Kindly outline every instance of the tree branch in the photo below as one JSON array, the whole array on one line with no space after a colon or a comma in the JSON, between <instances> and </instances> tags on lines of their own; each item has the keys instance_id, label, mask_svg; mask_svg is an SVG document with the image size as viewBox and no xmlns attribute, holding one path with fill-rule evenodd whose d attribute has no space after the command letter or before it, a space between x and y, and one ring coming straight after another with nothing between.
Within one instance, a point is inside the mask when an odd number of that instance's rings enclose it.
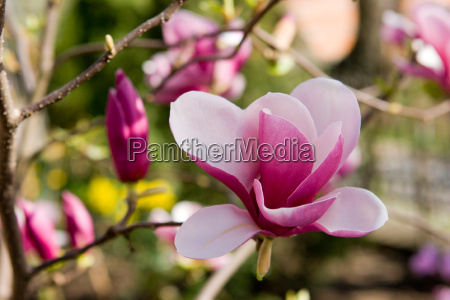
<instances>
[{"instance_id":1,"label":"tree branch","mask_svg":"<svg viewBox=\"0 0 450 300\"><path fill-rule=\"evenodd\" d=\"M55 61L54 68L55 69L68 60L74 57L81 55L99 52L105 51L105 44L101 42L91 43L77 46L66 51L57 57ZM155 39L148 39L140 38L130 43L130 47L142 48L147 49L155 49L162 50L168 47L163 41Z\"/></svg>"},{"instance_id":2,"label":"tree branch","mask_svg":"<svg viewBox=\"0 0 450 300\"><path fill-rule=\"evenodd\" d=\"M21 82L25 89L27 97L31 95L35 88L37 80L36 75L31 62L29 41L27 37L27 34L23 27L17 22L17 17L13 15L13 11L9 10L6 16L7 27L8 31L15 41L16 51L20 68Z\"/></svg>"},{"instance_id":3,"label":"tree branch","mask_svg":"<svg viewBox=\"0 0 450 300\"><path fill-rule=\"evenodd\" d=\"M47 20L44 31L42 45L41 45L39 78L35 89L32 98L31 103L35 102L46 94L52 75L53 68L54 62L54 57L55 45L57 33L59 16L61 4L61 0L48 0L47 5Z\"/></svg>"},{"instance_id":4,"label":"tree branch","mask_svg":"<svg viewBox=\"0 0 450 300\"><path fill-rule=\"evenodd\" d=\"M418 229L428 234L429 235L434 237L448 245L450 245L450 235L443 231L430 224L426 219L420 216L416 215L409 215L401 213L398 211L393 209L389 209L389 215L390 219L409 225Z\"/></svg>"},{"instance_id":5,"label":"tree branch","mask_svg":"<svg viewBox=\"0 0 450 300\"><path fill-rule=\"evenodd\" d=\"M14 211L15 195L13 186L14 178L15 160L14 149L14 140L15 128L12 122L11 116L13 109L6 72L3 63L3 32L5 20L5 16L6 0L0 0L0 213L5 240L8 250L14 276L13 285L13 299L25 299L25 295L26 291L28 266L24 255L20 233L16 216Z\"/></svg>"},{"instance_id":6,"label":"tree branch","mask_svg":"<svg viewBox=\"0 0 450 300\"><path fill-rule=\"evenodd\" d=\"M105 243L111 240L120 235L128 235L133 231L137 229L144 228L155 229L159 227L168 226L181 226L183 223L173 222L156 223L148 222L138 222L126 227L121 227L113 226L108 229L101 237L97 239L93 242L87 245L82 248L72 250L68 252L64 255L58 258L46 261L40 265L33 268L30 274L30 278L36 275L40 272L58 263L74 259L86 252L90 249L94 247Z\"/></svg>"},{"instance_id":7,"label":"tree branch","mask_svg":"<svg viewBox=\"0 0 450 300\"><path fill-rule=\"evenodd\" d=\"M120 41L115 44L115 54L110 50L105 51L92 65L71 81L63 86L44 97L35 103L33 103L21 109L20 116L15 121L16 126L25 119L37 112L59 101L68 95L74 89L91 78L97 73L119 52L130 45L130 43L147 31L169 20L171 17L187 0L174 0L168 7L159 14L143 23L123 37Z\"/></svg>"},{"instance_id":8,"label":"tree branch","mask_svg":"<svg viewBox=\"0 0 450 300\"><path fill-rule=\"evenodd\" d=\"M229 280L235 273L243 263L247 260L249 256L255 252L256 242L252 239L237 249L235 253L233 254L232 261L224 266L213 274L204 286L200 292L195 299L198 300L207 300L214 299L223 288Z\"/></svg>"}]
</instances>

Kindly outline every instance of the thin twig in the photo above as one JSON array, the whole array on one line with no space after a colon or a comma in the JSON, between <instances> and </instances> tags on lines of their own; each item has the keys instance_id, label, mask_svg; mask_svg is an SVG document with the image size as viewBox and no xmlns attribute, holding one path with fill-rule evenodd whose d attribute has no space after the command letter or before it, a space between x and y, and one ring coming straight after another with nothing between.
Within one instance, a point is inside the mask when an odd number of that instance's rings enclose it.
<instances>
[{"instance_id":1,"label":"thin twig","mask_svg":"<svg viewBox=\"0 0 450 300\"><path fill-rule=\"evenodd\" d=\"M48 0L47 5L47 14L46 23L43 35L43 41L41 47L40 60L39 79L35 88L31 102L32 103L36 101L45 95L47 91L52 75L53 66L54 62L54 57L55 45L57 33L59 16L60 12L61 2L60 0Z\"/></svg>"},{"instance_id":2,"label":"thin twig","mask_svg":"<svg viewBox=\"0 0 450 300\"><path fill-rule=\"evenodd\" d=\"M232 261L224 266L213 274L204 286L200 292L195 299L198 300L209 300L214 299L223 288L232 276L247 259L250 255L254 253L255 251L256 242L252 239L237 249L232 258Z\"/></svg>"},{"instance_id":3,"label":"thin twig","mask_svg":"<svg viewBox=\"0 0 450 300\"><path fill-rule=\"evenodd\" d=\"M29 41L25 30L17 20L17 18L12 10L9 10L6 16L7 29L10 34L15 42L16 51L20 68L20 72L21 80L26 92L27 96L30 96L34 90L37 82L36 75L31 62L30 49Z\"/></svg>"},{"instance_id":4,"label":"thin twig","mask_svg":"<svg viewBox=\"0 0 450 300\"><path fill-rule=\"evenodd\" d=\"M168 21L171 17L187 0L174 0L170 5L159 14L143 23L123 37L120 41L115 44L115 53L113 53L109 50L104 52L99 59L75 78L63 86L44 97L35 103L29 105L21 109L20 116L15 121L16 126L25 119L37 112L59 101L68 95L73 90L91 78L103 68L115 55L117 53L129 46L129 44L150 29Z\"/></svg>"},{"instance_id":5,"label":"thin twig","mask_svg":"<svg viewBox=\"0 0 450 300\"><path fill-rule=\"evenodd\" d=\"M371 107L389 114L396 115L418 119L424 122L429 122L450 112L450 100L447 100L433 107L426 109L422 109L413 107L409 107L396 102L388 102L378 98L363 91L350 87L349 87L354 93L359 102L367 105ZM309 60L298 52L290 48L287 52L293 58L297 65L301 67L313 77L321 77L330 78L330 76L324 72ZM282 49L278 49L276 44L272 36L260 28L254 28L253 33L272 48L278 51L282 52Z\"/></svg>"},{"instance_id":6,"label":"thin twig","mask_svg":"<svg viewBox=\"0 0 450 300\"><path fill-rule=\"evenodd\" d=\"M271 0L266 6L266 7L257 13L246 25L242 30L243 36L241 40L238 45L234 49L234 51L227 55L217 55L203 56L197 57L189 61L177 68L173 69L171 73L161 81L161 83L158 87L154 89L154 93L162 89L166 83L168 81L175 75L179 72L191 65L194 64L205 61L213 61L224 60L232 58L237 54L246 39L260 19L272 8L282 0Z\"/></svg>"},{"instance_id":7,"label":"thin twig","mask_svg":"<svg viewBox=\"0 0 450 300\"><path fill-rule=\"evenodd\" d=\"M154 229L165 226L181 226L183 223L173 222L156 223L148 222L138 222L126 227L121 227L113 226L108 229L101 237L97 239L93 242L81 248L69 251L64 255L58 258L46 261L40 265L33 268L30 274L30 278L36 275L40 272L58 263L74 259L86 252L90 249L94 247L105 243L111 240L120 235L126 235L137 229L143 228Z\"/></svg>"},{"instance_id":8,"label":"thin twig","mask_svg":"<svg viewBox=\"0 0 450 300\"><path fill-rule=\"evenodd\" d=\"M420 216L416 215L409 215L401 213L393 209L389 209L389 215L390 219L409 225L418 229L428 234L429 235L434 237L449 245L450 245L450 235L442 230L439 229L432 225L424 218Z\"/></svg>"},{"instance_id":9,"label":"thin twig","mask_svg":"<svg viewBox=\"0 0 450 300\"><path fill-rule=\"evenodd\" d=\"M95 43L91 43L79 45L64 52L57 57L55 61L54 68L55 69L70 59L76 56L105 51L105 44L102 42L97 42ZM155 49L162 50L167 49L167 45L163 41L155 39L148 39L140 38L130 43L130 47L142 48L147 49Z\"/></svg>"}]
</instances>

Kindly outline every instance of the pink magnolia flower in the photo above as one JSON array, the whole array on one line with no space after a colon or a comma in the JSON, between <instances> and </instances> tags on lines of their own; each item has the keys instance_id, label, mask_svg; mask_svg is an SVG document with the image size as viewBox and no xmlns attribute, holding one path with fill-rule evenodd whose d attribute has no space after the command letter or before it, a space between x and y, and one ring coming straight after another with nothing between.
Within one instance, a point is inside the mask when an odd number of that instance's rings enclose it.
<instances>
[{"instance_id":1,"label":"pink magnolia flower","mask_svg":"<svg viewBox=\"0 0 450 300\"><path fill-rule=\"evenodd\" d=\"M230 204L212 206L201 209L182 225L175 239L175 245L179 253L187 257L201 259L220 256L231 251L258 234L269 238L289 236L314 231L322 231L331 235L345 237L361 237L379 228L388 220L386 208L378 197L368 190L349 187L341 188L315 200L317 194L343 164L356 145L360 131L360 111L356 98L350 90L338 81L322 78L309 80L297 86L291 94L270 93L253 102L245 111L221 97L201 92L188 92L171 105L170 126L177 142L196 162L203 169L226 185L238 195L246 209L242 209ZM302 145L313 145L314 157L301 156ZM207 151L214 148L215 153L221 153L222 160ZM205 147L192 147L193 138ZM270 148L274 149L272 159L266 159ZM257 149L249 143L257 138Z\"/></svg>"},{"instance_id":2,"label":"pink magnolia flower","mask_svg":"<svg viewBox=\"0 0 450 300\"><path fill-rule=\"evenodd\" d=\"M142 100L139 96L132 83L122 70L116 71L116 89L110 89L106 111L106 127L108 139L116 171L120 180L124 182L133 182L143 178L146 175L150 161L147 159L146 150L148 135L148 122L145 109Z\"/></svg>"},{"instance_id":3,"label":"pink magnolia flower","mask_svg":"<svg viewBox=\"0 0 450 300\"><path fill-rule=\"evenodd\" d=\"M437 81L445 90L450 91L450 16L449 10L440 5L432 3L423 3L416 6L412 12L412 22L404 17L393 12L389 12L384 17L385 24L382 30L382 35L386 41L396 44L403 44L404 40L410 39L415 56L414 63L407 59L399 58L395 61L396 65L404 72L414 76L418 76Z\"/></svg>"},{"instance_id":4,"label":"pink magnolia flower","mask_svg":"<svg viewBox=\"0 0 450 300\"><path fill-rule=\"evenodd\" d=\"M239 71L250 55L252 49L250 41L246 40L234 57L226 60L204 61L192 64L177 73L172 77L158 90L154 92L154 101L160 103L169 103L176 100L182 94L189 91L203 91L212 92L233 99L239 98L245 88L245 79ZM244 35L241 31L223 33L217 37L207 37L176 47L172 47L169 51L155 54L150 60L144 62L143 67L147 83L151 88L158 88L166 77L171 73L173 69L199 57L210 56L225 56L232 53ZM213 21L186 10L178 10L172 18L162 26L164 42L169 45L175 45L182 41L219 31L220 27ZM238 21L233 21L227 26L231 29L237 28Z\"/></svg>"},{"instance_id":5,"label":"pink magnolia flower","mask_svg":"<svg viewBox=\"0 0 450 300\"><path fill-rule=\"evenodd\" d=\"M92 218L88 211L84 205L78 197L68 191L64 191L62 194L63 206L63 210L66 218L67 230L69 234L72 246L79 248L84 246L94 241L95 237L94 230L94 226Z\"/></svg>"},{"instance_id":6,"label":"pink magnolia flower","mask_svg":"<svg viewBox=\"0 0 450 300\"><path fill-rule=\"evenodd\" d=\"M437 271L438 266L440 258L440 254L438 248L434 244L428 243L423 245L419 251L414 255L410 258L409 265L410 269L415 275L419 276L423 276L434 275Z\"/></svg>"},{"instance_id":7,"label":"pink magnolia flower","mask_svg":"<svg viewBox=\"0 0 450 300\"><path fill-rule=\"evenodd\" d=\"M17 204L22 208L24 215L24 226L21 226L21 232L25 247L26 250L30 248L36 250L40 257L45 260L53 259L58 256L61 250L58 241L55 226L51 218L51 214L49 214L47 210L43 209L31 202L20 199Z\"/></svg>"}]
</instances>

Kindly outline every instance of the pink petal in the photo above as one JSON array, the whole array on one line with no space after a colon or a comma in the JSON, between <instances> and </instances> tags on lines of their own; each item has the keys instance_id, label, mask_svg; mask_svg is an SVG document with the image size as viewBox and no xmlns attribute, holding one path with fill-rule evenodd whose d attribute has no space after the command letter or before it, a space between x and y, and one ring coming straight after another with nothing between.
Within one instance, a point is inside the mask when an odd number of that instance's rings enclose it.
<instances>
[{"instance_id":1,"label":"pink petal","mask_svg":"<svg viewBox=\"0 0 450 300\"><path fill-rule=\"evenodd\" d=\"M232 101L240 98L242 95L244 91L246 84L246 80L244 76L240 73L237 73L234 77L232 82L228 90L221 94L221 96Z\"/></svg>"},{"instance_id":2,"label":"pink petal","mask_svg":"<svg viewBox=\"0 0 450 300\"><path fill-rule=\"evenodd\" d=\"M306 138L295 125L284 119L278 116L266 113L263 109L260 114L259 128L259 145L264 144L271 145L272 151L271 160L265 161L262 153L259 154L261 175L261 182L263 187L265 198L265 205L271 208L277 208L286 206L288 198L300 184L310 173L313 166L313 161L304 161L299 155L300 146L309 142ZM295 142L297 147L292 147Z\"/></svg>"},{"instance_id":3,"label":"pink petal","mask_svg":"<svg viewBox=\"0 0 450 300\"><path fill-rule=\"evenodd\" d=\"M167 226L162 226L164 227L159 227L154 230L155 235L159 237L162 240L168 243L173 243L178 229L177 227ZM166 222L173 221L169 213L164 210L165 209L159 208L158 207L153 209L150 213L148 220L151 222Z\"/></svg>"},{"instance_id":4,"label":"pink petal","mask_svg":"<svg viewBox=\"0 0 450 300\"><path fill-rule=\"evenodd\" d=\"M255 101L245 109L241 124L237 135L245 137L258 137L259 127L258 123L260 111L265 108L271 111L272 114L282 117L295 125L304 135L309 141L314 141L317 137L315 125L310 113L306 107L297 99L285 94L279 93L268 93Z\"/></svg>"},{"instance_id":5,"label":"pink petal","mask_svg":"<svg viewBox=\"0 0 450 300\"><path fill-rule=\"evenodd\" d=\"M312 223L319 219L328 209L336 198L337 194L333 193L319 199L312 203L295 207L283 207L274 209L266 208L263 191L260 181L255 179L254 188L257 203L260 211L267 220L281 226L288 227L304 226Z\"/></svg>"},{"instance_id":6,"label":"pink petal","mask_svg":"<svg viewBox=\"0 0 450 300\"><path fill-rule=\"evenodd\" d=\"M414 23L402 15L395 12L391 10L386 10L382 15L383 23L381 31L381 36L386 42L395 44L402 45L406 38L414 38L416 34L416 28Z\"/></svg>"},{"instance_id":7,"label":"pink petal","mask_svg":"<svg viewBox=\"0 0 450 300\"><path fill-rule=\"evenodd\" d=\"M172 63L169 58L169 56L166 52L156 53L158 54L153 55L151 59L144 62L142 68L145 74L146 82L151 88L159 87L165 77L166 77L171 73L172 69Z\"/></svg>"},{"instance_id":8,"label":"pink petal","mask_svg":"<svg viewBox=\"0 0 450 300\"><path fill-rule=\"evenodd\" d=\"M36 210L32 215L26 217L26 221L27 231L32 242L34 247L43 260L47 260L52 259L58 256L60 251L60 248L58 244L55 227L54 226L43 211Z\"/></svg>"},{"instance_id":9,"label":"pink petal","mask_svg":"<svg viewBox=\"0 0 450 300\"><path fill-rule=\"evenodd\" d=\"M234 161L235 156L232 150L235 140L239 121L243 113L241 109L222 97L200 92L188 92L179 97L178 100L171 105L170 122L171 129L176 141L181 148L193 157L199 159L196 163L208 172L214 172L218 169L234 177L249 191L252 185L253 177L250 176L255 172L251 169L258 166L254 164ZM222 148L223 152L222 157L215 158L208 154L207 149L214 149ZM226 177L224 182L227 186L231 185ZM205 166L205 163L211 166L212 168ZM217 178L215 174L209 173L213 176Z\"/></svg>"},{"instance_id":10,"label":"pink petal","mask_svg":"<svg viewBox=\"0 0 450 300\"><path fill-rule=\"evenodd\" d=\"M94 241L95 237L94 226L92 218L90 214L85 206L81 200L76 196L68 191L64 191L62 194L63 204L63 208L66 218L67 230L70 236L72 246L80 248Z\"/></svg>"},{"instance_id":11,"label":"pink petal","mask_svg":"<svg viewBox=\"0 0 450 300\"><path fill-rule=\"evenodd\" d=\"M376 195L369 191L361 188L344 187L336 190L332 193L339 193L338 197L321 218L315 223L320 230L330 235L344 237L358 237L363 236L381 227L388 219L388 215L386 207Z\"/></svg>"},{"instance_id":12,"label":"pink petal","mask_svg":"<svg viewBox=\"0 0 450 300\"><path fill-rule=\"evenodd\" d=\"M233 61L227 60L220 60L215 63L214 67L213 82L214 92L217 94L221 94L226 91L230 89L234 80L237 70L237 68Z\"/></svg>"},{"instance_id":13,"label":"pink petal","mask_svg":"<svg viewBox=\"0 0 450 300\"><path fill-rule=\"evenodd\" d=\"M340 128L339 123L334 123L325 131L314 145L316 150L316 160L315 167L319 161L323 159L319 166L319 167L306 178L289 198L287 202L289 207L298 206L312 202L317 194L324 185L327 184L338 169L340 160L341 160L343 149L343 138L341 133L340 135L338 129ZM329 146L324 144L329 142L330 141L335 141L334 147L327 154L324 160L323 157L323 151L321 151L321 147ZM328 137L329 141L325 139L320 139L323 137ZM337 139L335 139L335 134L339 134Z\"/></svg>"},{"instance_id":14,"label":"pink petal","mask_svg":"<svg viewBox=\"0 0 450 300\"><path fill-rule=\"evenodd\" d=\"M415 7L413 14L413 18L417 25L419 36L428 44L433 46L444 61L446 56L446 45L450 38L450 14L443 6L430 3L424 3Z\"/></svg>"},{"instance_id":15,"label":"pink petal","mask_svg":"<svg viewBox=\"0 0 450 300\"><path fill-rule=\"evenodd\" d=\"M307 108L310 112L317 130L317 135L320 136L331 123L342 121L342 132L344 143L340 165L342 165L355 147L359 138L360 131L361 115L357 100L354 94L344 85L339 81L326 78L314 78L302 83L295 88L291 94L294 97L300 100ZM311 142L315 139L309 139Z\"/></svg>"},{"instance_id":16,"label":"pink petal","mask_svg":"<svg viewBox=\"0 0 450 300\"><path fill-rule=\"evenodd\" d=\"M325 160L333 150L339 138L342 133L342 122L336 122L329 125L319 137L315 141L311 141L314 147L315 159L313 171L317 170L319 167ZM340 156L338 159L338 164L340 164L341 158Z\"/></svg>"},{"instance_id":17,"label":"pink petal","mask_svg":"<svg viewBox=\"0 0 450 300\"><path fill-rule=\"evenodd\" d=\"M416 63L412 63L407 60L401 58L397 58L393 61L397 68L398 68L403 72L412 76L417 76L422 77L427 79L440 80L440 76L432 69Z\"/></svg>"},{"instance_id":18,"label":"pink petal","mask_svg":"<svg viewBox=\"0 0 450 300\"><path fill-rule=\"evenodd\" d=\"M263 232L253 221L247 211L230 204L219 205L203 208L196 213L183 224L176 235L175 244L178 253L188 258L203 259L218 257L223 255L237 248L258 233Z\"/></svg>"},{"instance_id":19,"label":"pink petal","mask_svg":"<svg viewBox=\"0 0 450 300\"><path fill-rule=\"evenodd\" d=\"M211 20L196 14L187 10L178 10L170 20L162 26L164 40L168 45L175 44L181 41L198 36L204 35L210 33L216 32L219 28L217 24Z\"/></svg>"},{"instance_id":20,"label":"pink petal","mask_svg":"<svg viewBox=\"0 0 450 300\"><path fill-rule=\"evenodd\" d=\"M356 147L351 153L350 155L342 166L338 171L338 173L341 178L346 177L354 173L360 166L362 162L361 151L360 147Z\"/></svg>"}]
</instances>

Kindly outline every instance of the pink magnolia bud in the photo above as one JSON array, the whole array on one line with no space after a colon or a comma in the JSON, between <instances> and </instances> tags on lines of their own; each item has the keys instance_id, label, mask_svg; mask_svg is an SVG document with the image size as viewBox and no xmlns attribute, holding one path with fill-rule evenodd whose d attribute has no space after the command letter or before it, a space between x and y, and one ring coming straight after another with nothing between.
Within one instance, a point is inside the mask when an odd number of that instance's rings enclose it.
<instances>
[{"instance_id":1,"label":"pink magnolia bud","mask_svg":"<svg viewBox=\"0 0 450 300\"><path fill-rule=\"evenodd\" d=\"M143 103L132 83L122 70L116 71L116 89L110 89L108 97L108 102L106 110L106 129L110 147L117 174L120 180L124 182L133 182L145 177L150 162L147 158L146 153L148 134L148 121Z\"/></svg>"},{"instance_id":2,"label":"pink magnolia bud","mask_svg":"<svg viewBox=\"0 0 450 300\"><path fill-rule=\"evenodd\" d=\"M21 232L24 236L23 238L28 241L37 252L42 259L47 260L52 259L58 256L60 251L60 247L57 240L56 230L52 221L44 210L34 208L31 202L21 201L17 203L22 207L25 217L25 225Z\"/></svg>"},{"instance_id":3,"label":"pink magnolia bud","mask_svg":"<svg viewBox=\"0 0 450 300\"><path fill-rule=\"evenodd\" d=\"M349 156L345 162L338 171L337 173L341 178L346 177L352 174L353 173L360 167L362 159L361 156L361 151L359 147L355 147L353 151L351 152Z\"/></svg>"},{"instance_id":4,"label":"pink magnolia bud","mask_svg":"<svg viewBox=\"0 0 450 300\"><path fill-rule=\"evenodd\" d=\"M401 45L404 43L405 39L409 38L411 39L415 37L416 33L416 29L414 24L409 20L405 17L391 10L388 10L383 13L383 25L381 29L381 37L387 42L392 44Z\"/></svg>"},{"instance_id":5,"label":"pink magnolia bud","mask_svg":"<svg viewBox=\"0 0 450 300\"><path fill-rule=\"evenodd\" d=\"M84 246L92 242L95 238L94 231L94 227L92 218L88 211L84 205L78 197L68 191L64 191L62 194L63 204L63 210L66 217L67 230L70 236L71 244L75 247L79 248Z\"/></svg>"},{"instance_id":6,"label":"pink magnolia bud","mask_svg":"<svg viewBox=\"0 0 450 300\"><path fill-rule=\"evenodd\" d=\"M273 32L273 36L278 47L283 50L288 50L291 45L297 33L297 28L295 16L292 14L285 14L278 22L275 27Z\"/></svg>"}]
</instances>

